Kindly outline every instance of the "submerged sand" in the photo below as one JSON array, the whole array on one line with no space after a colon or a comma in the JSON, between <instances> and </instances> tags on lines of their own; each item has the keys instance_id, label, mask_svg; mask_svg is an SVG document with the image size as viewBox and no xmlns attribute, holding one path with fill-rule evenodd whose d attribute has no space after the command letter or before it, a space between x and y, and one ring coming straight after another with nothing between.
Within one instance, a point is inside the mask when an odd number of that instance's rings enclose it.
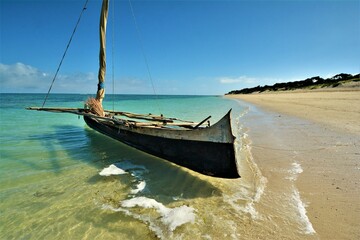
<instances>
[{"instance_id":1,"label":"submerged sand","mask_svg":"<svg viewBox=\"0 0 360 240\"><path fill-rule=\"evenodd\" d=\"M231 98L240 99L241 103L249 107L249 112L243 119L245 127L249 128L249 135L252 142L252 153L254 160L268 181L264 197L283 193L285 188L289 188L289 183L293 184L293 198L298 198L303 203L299 205L300 215L311 236L317 236L322 239L360 239L360 89L348 90L268 93L244 95L232 95ZM296 178L289 178L289 170L297 173Z\"/></svg>"}]
</instances>

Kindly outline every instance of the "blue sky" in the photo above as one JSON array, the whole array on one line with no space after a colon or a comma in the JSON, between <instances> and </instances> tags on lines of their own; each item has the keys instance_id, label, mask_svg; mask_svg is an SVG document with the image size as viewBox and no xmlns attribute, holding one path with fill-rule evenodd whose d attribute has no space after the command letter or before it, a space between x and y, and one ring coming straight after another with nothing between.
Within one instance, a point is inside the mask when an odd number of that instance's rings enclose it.
<instances>
[{"instance_id":1,"label":"blue sky","mask_svg":"<svg viewBox=\"0 0 360 240\"><path fill-rule=\"evenodd\" d=\"M110 1L107 48L108 63L106 92L112 92L112 75L115 81L115 93L144 94L152 94L153 90L141 49L143 45L156 94L222 94L235 89L304 79L313 76L329 77L339 73L348 73L355 74L360 72L360 1L339 0L335 1L317 0L241 1L200 1L177 1L131 0L141 36L140 41L132 16L128 0L118 1ZM34 1L0 0L1 13L0 92L47 92L73 29L86 0L40 0ZM101 0L89 0L88 4L53 88L52 92L63 93L96 93L98 62L98 25Z\"/></svg>"}]
</instances>

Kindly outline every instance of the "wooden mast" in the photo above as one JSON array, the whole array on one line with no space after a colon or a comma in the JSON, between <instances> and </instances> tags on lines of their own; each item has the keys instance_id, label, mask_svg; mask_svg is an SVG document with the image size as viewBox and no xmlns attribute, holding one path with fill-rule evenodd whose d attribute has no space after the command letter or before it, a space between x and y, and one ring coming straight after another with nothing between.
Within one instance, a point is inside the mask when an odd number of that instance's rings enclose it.
<instances>
[{"instance_id":1,"label":"wooden mast","mask_svg":"<svg viewBox=\"0 0 360 240\"><path fill-rule=\"evenodd\" d=\"M100 41L99 62L98 83L98 88L96 96L96 100L98 100L102 105L102 100L104 99L105 95L105 85L106 63L106 31L108 12L108 0L103 0L102 5L102 7L100 17L100 27L99 25Z\"/></svg>"}]
</instances>

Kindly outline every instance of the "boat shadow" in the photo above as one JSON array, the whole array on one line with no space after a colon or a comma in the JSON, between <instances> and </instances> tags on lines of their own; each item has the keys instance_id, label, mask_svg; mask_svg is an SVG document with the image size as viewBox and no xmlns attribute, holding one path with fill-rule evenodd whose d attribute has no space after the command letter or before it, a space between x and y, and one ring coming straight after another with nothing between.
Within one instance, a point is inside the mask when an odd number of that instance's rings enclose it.
<instances>
[{"instance_id":1,"label":"boat shadow","mask_svg":"<svg viewBox=\"0 0 360 240\"><path fill-rule=\"evenodd\" d=\"M192 172L167 161L135 149L111 138L101 134L87 127L64 125L54 126L55 132L51 134L46 134L43 136L36 136L41 142L44 147L52 154L56 154L56 146L65 152L69 159L73 160L75 165L80 162L93 165L98 169L98 173L88 178L88 184L94 184L104 181L113 181L114 177L121 181L129 182L121 176L104 177L99 175L100 171L112 164L127 171L135 178L131 181L146 181L146 187L141 194L158 199L162 199L163 203L174 201L175 198L183 199L194 198L205 198L213 196L220 196L222 192L210 182L202 179ZM62 159L52 155L51 160L54 173L60 173L62 164L58 162Z\"/></svg>"},{"instance_id":2,"label":"boat shadow","mask_svg":"<svg viewBox=\"0 0 360 240\"><path fill-rule=\"evenodd\" d=\"M89 128L82 129L89 140L88 147L94 157L97 155L100 160L96 162L100 170L113 164L131 173L137 180L146 182L146 187L145 192L147 196L151 196L161 200L165 203L167 200L172 202L174 197L179 198L193 198L217 196L221 195L221 191L211 183L200 178L190 171L176 165L165 160L140 151L126 145L118 141L101 134ZM101 182L104 177L98 174L89 179L90 184L100 180Z\"/></svg>"}]
</instances>

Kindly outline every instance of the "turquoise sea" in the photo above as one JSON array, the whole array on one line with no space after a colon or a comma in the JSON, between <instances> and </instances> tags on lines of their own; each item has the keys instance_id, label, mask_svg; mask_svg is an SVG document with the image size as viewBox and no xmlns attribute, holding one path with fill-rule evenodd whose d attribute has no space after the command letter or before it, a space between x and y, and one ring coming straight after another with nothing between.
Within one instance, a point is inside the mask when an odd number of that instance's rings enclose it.
<instances>
[{"instance_id":1,"label":"turquoise sea","mask_svg":"<svg viewBox=\"0 0 360 240\"><path fill-rule=\"evenodd\" d=\"M288 215L274 210L271 203L260 201L266 186L266 180L253 160L246 126L242 122L242 116L248 113L248 108L240 102L219 96L160 96L134 95L108 95L104 103L105 109L143 113L163 114L168 117L176 117L184 119L199 121L211 115L211 123L215 123L232 108L233 133L236 137L236 152L241 179L229 180L204 176L145 153L139 151L98 133L86 126L82 118L71 114L41 112L25 110L27 106L42 106L45 94L1 94L0 117L1 122L0 149L0 239L210 239L264 239L272 236L274 229L283 228L284 220L275 214ZM51 94L45 106L70 107L83 107L84 101L90 96L77 94ZM288 232L282 233L285 238L300 239L305 235L297 230L297 219L285 222Z\"/></svg>"}]
</instances>

